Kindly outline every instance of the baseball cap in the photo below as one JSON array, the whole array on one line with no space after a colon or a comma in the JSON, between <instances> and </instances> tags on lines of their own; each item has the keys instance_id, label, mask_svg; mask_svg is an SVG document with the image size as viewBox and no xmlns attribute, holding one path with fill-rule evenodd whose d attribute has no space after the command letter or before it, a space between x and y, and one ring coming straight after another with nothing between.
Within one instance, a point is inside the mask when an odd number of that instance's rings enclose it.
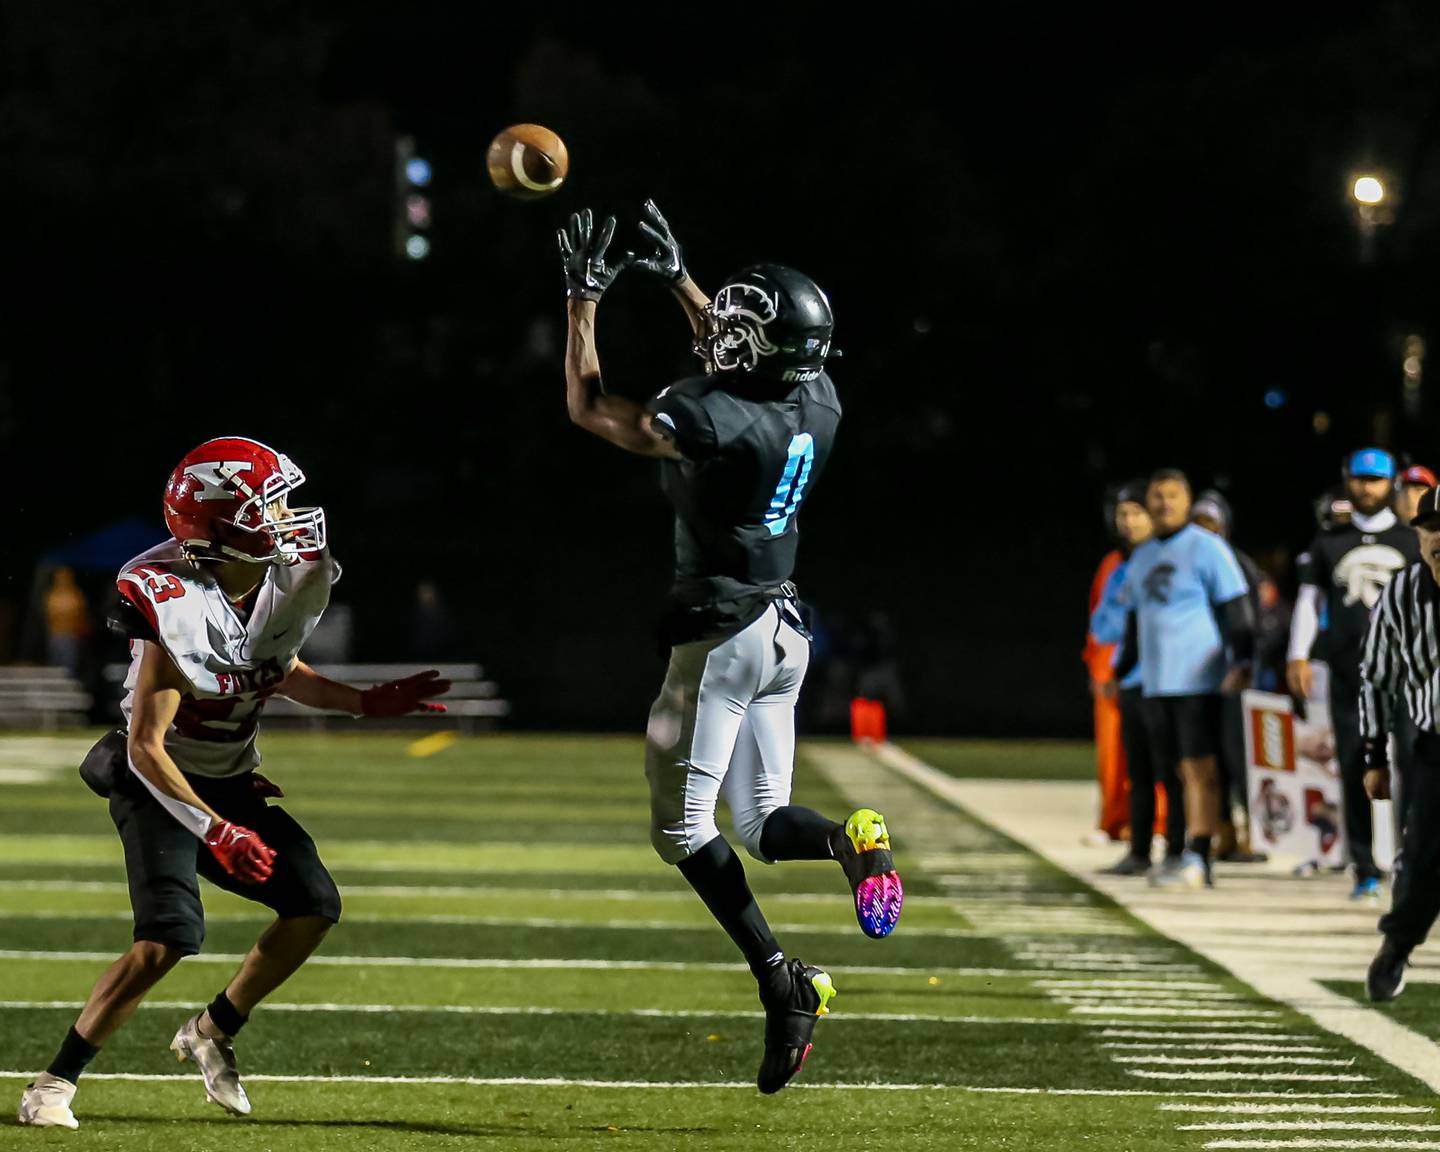
<instances>
[{"instance_id":1,"label":"baseball cap","mask_svg":"<svg viewBox=\"0 0 1440 1152\"><path fill-rule=\"evenodd\" d=\"M1422 465L1412 465L1404 470L1400 475L1400 482L1407 485L1422 485L1433 488L1437 486L1437 479L1435 473L1430 469Z\"/></svg>"},{"instance_id":2,"label":"baseball cap","mask_svg":"<svg viewBox=\"0 0 1440 1152\"><path fill-rule=\"evenodd\" d=\"M1394 455L1380 448L1368 447L1353 452L1346 460L1346 474L1352 477L1362 477L1394 479L1396 475L1396 465Z\"/></svg>"},{"instance_id":3,"label":"baseball cap","mask_svg":"<svg viewBox=\"0 0 1440 1152\"><path fill-rule=\"evenodd\" d=\"M1410 521L1411 527L1419 527L1432 524L1440 518L1440 487L1430 487L1422 494L1419 501L1416 514Z\"/></svg>"}]
</instances>

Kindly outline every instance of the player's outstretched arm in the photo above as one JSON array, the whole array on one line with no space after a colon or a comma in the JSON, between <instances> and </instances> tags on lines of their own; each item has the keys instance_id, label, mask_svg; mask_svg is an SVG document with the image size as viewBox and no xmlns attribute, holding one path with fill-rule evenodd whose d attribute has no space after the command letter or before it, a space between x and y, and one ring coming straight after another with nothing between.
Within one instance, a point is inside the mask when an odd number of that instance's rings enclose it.
<instances>
[{"instance_id":1,"label":"player's outstretched arm","mask_svg":"<svg viewBox=\"0 0 1440 1152\"><path fill-rule=\"evenodd\" d=\"M224 819L197 795L164 747L165 735L179 712L185 681L164 649L152 641L146 641L134 694L127 745L129 760L152 794L178 820L204 842L228 874L249 883L263 883L271 875L275 853L252 831Z\"/></svg>"},{"instance_id":2,"label":"player's outstretched arm","mask_svg":"<svg viewBox=\"0 0 1440 1152\"><path fill-rule=\"evenodd\" d=\"M374 686L364 690L325 677L298 659L277 690L280 694L298 703L318 709L345 712L355 716L391 717L417 713L444 713L446 706L433 701L450 690L451 682L441 678L437 670L428 670L403 679Z\"/></svg>"},{"instance_id":3,"label":"player's outstretched arm","mask_svg":"<svg viewBox=\"0 0 1440 1152\"><path fill-rule=\"evenodd\" d=\"M710 325L706 310L712 302L690 275L684 262L682 249L665 218L651 198L643 206L639 228L654 244L653 250L646 254L627 253L627 264L655 277L668 285L684 310L697 341L709 335Z\"/></svg>"},{"instance_id":4,"label":"player's outstretched arm","mask_svg":"<svg viewBox=\"0 0 1440 1152\"><path fill-rule=\"evenodd\" d=\"M630 398L606 393L602 385L596 333L597 302L618 274L621 266L606 264L606 253L615 228L614 217L609 218L596 235L589 209L571 216L568 228L559 232L558 241L566 276L568 324L565 367L568 415L577 426L625 450L645 456L681 458L673 442L653 429L649 412Z\"/></svg>"}]
</instances>

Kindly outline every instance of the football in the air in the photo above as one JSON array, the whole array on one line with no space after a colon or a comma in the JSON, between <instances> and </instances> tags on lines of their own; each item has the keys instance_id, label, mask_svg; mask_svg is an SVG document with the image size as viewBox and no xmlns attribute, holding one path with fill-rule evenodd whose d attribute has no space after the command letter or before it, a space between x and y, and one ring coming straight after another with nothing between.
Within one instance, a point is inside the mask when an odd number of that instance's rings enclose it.
<instances>
[{"instance_id":1,"label":"football in the air","mask_svg":"<svg viewBox=\"0 0 1440 1152\"><path fill-rule=\"evenodd\" d=\"M487 154L487 166L491 180L498 190L515 198L525 200L537 199L551 194L561 186L568 172L568 151L563 141L556 133L541 125L525 123L511 126L501 131L490 144Z\"/></svg>"}]
</instances>

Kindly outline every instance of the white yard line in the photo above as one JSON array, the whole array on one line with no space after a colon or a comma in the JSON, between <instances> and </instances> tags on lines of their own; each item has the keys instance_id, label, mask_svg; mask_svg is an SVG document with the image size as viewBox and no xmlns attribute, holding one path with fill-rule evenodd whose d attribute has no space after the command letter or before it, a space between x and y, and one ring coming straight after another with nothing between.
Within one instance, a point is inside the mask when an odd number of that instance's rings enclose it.
<instances>
[{"instance_id":1,"label":"white yard line","mask_svg":"<svg viewBox=\"0 0 1440 1152\"><path fill-rule=\"evenodd\" d=\"M1098 875L1098 867L1109 861L1105 853L1078 843L1076 814L1091 811L1093 785L1088 783L960 780L940 772L888 744L875 749L876 758L907 781L969 811L1039 855L1098 888L1161 933L1221 964L1262 996L1290 1006L1332 1033L1346 1037L1435 1090L1440 1092L1440 1045L1390 1018L1323 987L1312 973L1336 967L1325 954L1338 943L1335 936L1320 936L1318 951L1287 943L1285 935L1264 935L1270 915L1295 913L1286 902L1298 886L1295 881L1243 872L1233 880L1234 893L1225 895L1233 874L1221 867L1214 892L1156 894L1141 882ZM1191 921L1207 915L1246 919L1258 927L1252 936L1217 938L1213 930L1197 929ZM1328 918L1353 915L1336 885L1337 905L1321 913ZM1350 979L1363 979L1364 963L1358 953ZM1278 963L1275 951L1286 950L1286 962ZM1181 1076L1185 1074L1152 1072L1149 1076ZM1318 881L1310 893L1328 890Z\"/></svg>"},{"instance_id":2,"label":"white yard line","mask_svg":"<svg viewBox=\"0 0 1440 1152\"><path fill-rule=\"evenodd\" d=\"M612 1088L626 1090L653 1088L676 1089L733 1089L754 1091L754 1081L657 1081L554 1078L342 1075L338 1076L262 1074L246 1073L246 1082L429 1085L451 1085L489 1087L519 1086ZM1208 1096L1212 1093L1176 1093L1158 1090L1098 1088L1094 1089L1060 1089L1041 1087L993 1087L947 1084L847 1083L823 1084L799 1082L789 1087L812 1090L919 1091L950 1091L973 1094L1081 1097L1139 1097ZM195 1083L196 1074L86 1073L85 1081L162 1082ZM1226 1098L1244 1097L1261 1098L1312 1096L1324 1099L1385 1098L1393 1093L1285 1093L1263 1092L1223 1093ZM29 1080L35 1075L29 1071L0 1070L0 1079Z\"/></svg>"},{"instance_id":3,"label":"white yard line","mask_svg":"<svg viewBox=\"0 0 1440 1152\"><path fill-rule=\"evenodd\" d=\"M1195 1041L1269 1041L1278 1043L1316 1040L1316 1036L1270 1032L1236 1031L1197 1031L1191 1032L1168 1030L1156 1031L1136 1029L1128 1027L1123 1029L1105 1029L1098 1034L1102 1037L1116 1039L1147 1040L1156 1045L1160 1041L1174 1041L1180 1043L1164 1047L1196 1047ZM1185 1025L1167 1025L1166 1028L1183 1027Z\"/></svg>"},{"instance_id":4,"label":"white yard line","mask_svg":"<svg viewBox=\"0 0 1440 1152\"><path fill-rule=\"evenodd\" d=\"M389 1014L433 1014L471 1016L560 1016L670 1018L721 1018L764 1019L764 1012L759 1010L724 1010L563 1008L531 1006L508 1006L287 1002L267 1002L263 1005L266 1012ZM864 1022L915 1022L968 1025L1024 1026L1072 1025L1076 1022L1060 1018L959 1016L911 1013L842 1013L838 1011L827 1017L827 1022L845 1020ZM0 1000L0 1009L81 1009L84 1001ZM191 1001L146 1000L139 1006L141 1010L195 1011L196 1004Z\"/></svg>"},{"instance_id":5,"label":"white yard line","mask_svg":"<svg viewBox=\"0 0 1440 1152\"><path fill-rule=\"evenodd\" d=\"M1400 1149L1409 1150L1440 1149L1440 1143L1422 1140L1362 1139L1323 1139L1302 1138L1287 1140L1254 1140L1224 1139L1207 1142L1204 1149L1266 1150L1275 1149L1344 1149L1351 1150L1374 1149Z\"/></svg>"},{"instance_id":6,"label":"white yard line","mask_svg":"<svg viewBox=\"0 0 1440 1152\"><path fill-rule=\"evenodd\" d=\"M1404 1124L1391 1121L1292 1120L1267 1120L1263 1121L1245 1121L1215 1122L1179 1125L1177 1131L1260 1131L1283 1132L1332 1131L1432 1133L1440 1133L1440 1124Z\"/></svg>"},{"instance_id":7,"label":"white yard line","mask_svg":"<svg viewBox=\"0 0 1440 1152\"><path fill-rule=\"evenodd\" d=\"M397 956L352 956L320 954L306 960L307 966L362 967L411 967L453 969L555 969L675 971L749 972L744 963L620 960L585 958L461 958ZM867 975L918 977L929 975L996 978L1010 977L1023 978L1030 974L1023 969L859 966L835 966L834 972ZM0 950L0 960L73 960L113 962L116 953L88 951ZM244 957L239 954L203 953L186 959L187 964L238 964Z\"/></svg>"},{"instance_id":8,"label":"white yard line","mask_svg":"<svg viewBox=\"0 0 1440 1152\"><path fill-rule=\"evenodd\" d=\"M1241 1043L1158 1043L1152 1041L1124 1043L1108 1042L1099 1045L1103 1049L1126 1052L1143 1052L1170 1053L1187 1050L1233 1053L1281 1054L1297 1055L1304 1054L1321 1054L1333 1052L1335 1048L1327 1046Z\"/></svg>"},{"instance_id":9,"label":"white yard line","mask_svg":"<svg viewBox=\"0 0 1440 1152\"><path fill-rule=\"evenodd\" d=\"M1417 1105L1335 1105L1316 1103L1243 1103L1223 1104L1165 1102L1158 1105L1159 1110L1188 1113L1227 1114L1327 1114L1344 1115L1367 1114L1429 1114L1434 1112L1434 1108Z\"/></svg>"},{"instance_id":10,"label":"white yard line","mask_svg":"<svg viewBox=\"0 0 1440 1152\"><path fill-rule=\"evenodd\" d=\"M1117 1062L1126 1066L1139 1066L1143 1065L1200 1068L1228 1066L1262 1067L1269 1066L1302 1067L1351 1067L1355 1060L1348 1058L1328 1058L1308 1056L1264 1056L1250 1055L1205 1057L1189 1056L1129 1054L1112 1057Z\"/></svg>"},{"instance_id":11,"label":"white yard line","mask_svg":"<svg viewBox=\"0 0 1440 1152\"><path fill-rule=\"evenodd\" d=\"M1237 1071L1167 1071L1143 1069L1126 1069L1129 1075L1145 1079L1179 1081L1202 1081L1219 1082L1234 1081L1257 1082L1309 1082L1314 1083L1369 1082L1371 1078L1361 1074L1304 1072L1306 1073Z\"/></svg>"}]
</instances>

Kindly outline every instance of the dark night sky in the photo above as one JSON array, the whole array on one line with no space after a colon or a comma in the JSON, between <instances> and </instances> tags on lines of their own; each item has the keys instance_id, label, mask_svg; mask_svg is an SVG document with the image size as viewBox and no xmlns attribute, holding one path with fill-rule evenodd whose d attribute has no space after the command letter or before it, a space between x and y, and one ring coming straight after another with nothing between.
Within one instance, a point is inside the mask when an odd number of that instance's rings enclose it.
<instances>
[{"instance_id":1,"label":"dark night sky","mask_svg":"<svg viewBox=\"0 0 1440 1152\"><path fill-rule=\"evenodd\" d=\"M1224 484L1237 507L1239 543L1256 552L1305 542L1312 500L1352 444L1376 437L1434 463L1435 403L1411 421L1399 413L1400 340L1411 331L1435 340L1440 219L1440 11L1418 4L1213 6L962 9L946 18L887 5L887 27L834 22L821 5L718 14L687 29L670 14L497 19L491 7L184 3L84 6L17 0L0 14L0 187L13 292L0 320L0 441L19 496L0 592L18 645L37 558L73 537L135 513L159 520L159 490L174 460L199 439L232 431L276 442L312 474L304 495L327 505L364 656L405 655L415 583L436 579L456 616L461 652L489 663L525 724L638 727L661 671L650 637L667 579L668 521L651 466L587 440L564 420L559 354L564 299L551 232L582 204L631 216L647 194L662 204L702 285L761 257L801 266L831 292L845 357L833 370L848 411L833 464L804 513L801 590L833 619L890 611L914 705L906 727L965 732L1057 734L1082 730L1087 707L1078 659L1088 578L1106 545L1099 508L1106 483L1167 463ZM688 369L686 327L663 292L623 279L601 309L608 385L640 396ZM548 123L568 140L573 175L559 195L535 205L503 200L484 181L483 148L496 130L519 119ZM408 267L391 255L392 147L404 132L435 165L433 257ZM1363 265L1346 188L1361 169L1381 171L1397 194L1396 217Z\"/></svg>"}]
</instances>

